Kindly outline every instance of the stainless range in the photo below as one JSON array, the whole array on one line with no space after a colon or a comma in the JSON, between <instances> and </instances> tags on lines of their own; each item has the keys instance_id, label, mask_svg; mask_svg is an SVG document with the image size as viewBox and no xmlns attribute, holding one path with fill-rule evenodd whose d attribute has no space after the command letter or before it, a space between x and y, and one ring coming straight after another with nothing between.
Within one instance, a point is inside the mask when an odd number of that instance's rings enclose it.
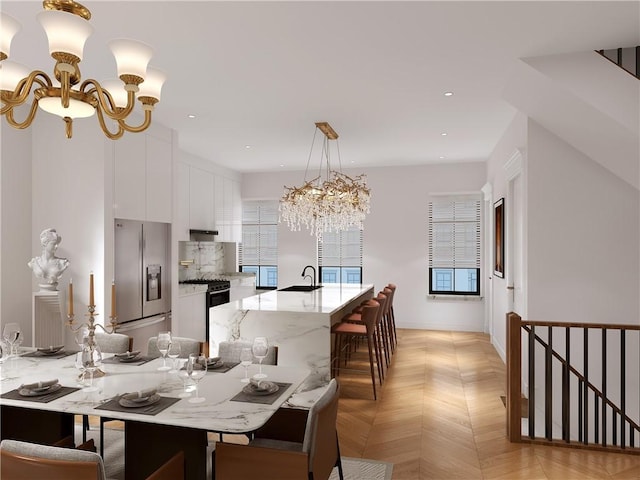
<instances>
[{"instance_id":1,"label":"stainless range","mask_svg":"<svg viewBox=\"0 0 640 480\"><path fill-rule=\"evenodd\" d=\"M230 299L230 281L218 279L209 280L203 279L197 279L193 280L186 280L179 283L186 284L194 284L207 285L207 291L205 295L205 323L206 341L209 341L209 309L212 307L223 304L228 303Z\"/></svg>"}]
</instances>

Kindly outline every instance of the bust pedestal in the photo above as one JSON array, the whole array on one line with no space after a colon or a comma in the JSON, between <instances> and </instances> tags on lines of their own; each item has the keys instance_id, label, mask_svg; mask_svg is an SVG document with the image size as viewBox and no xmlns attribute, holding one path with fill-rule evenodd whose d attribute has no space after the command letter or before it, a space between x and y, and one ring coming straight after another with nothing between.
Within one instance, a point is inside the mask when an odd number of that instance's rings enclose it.
<instances>
[{"instance_id":1,"label":"bust pedestal","mask_svg":"<svg viewBox=\"0 0 640 480\"><path fill-rule=\"evenodd\" d=\"M58 291L41 291L33 293L32 318L32 346L37 347L57 346L65 344L64 324L65 319L63 314Z\"/></svg>"}]
</instances>

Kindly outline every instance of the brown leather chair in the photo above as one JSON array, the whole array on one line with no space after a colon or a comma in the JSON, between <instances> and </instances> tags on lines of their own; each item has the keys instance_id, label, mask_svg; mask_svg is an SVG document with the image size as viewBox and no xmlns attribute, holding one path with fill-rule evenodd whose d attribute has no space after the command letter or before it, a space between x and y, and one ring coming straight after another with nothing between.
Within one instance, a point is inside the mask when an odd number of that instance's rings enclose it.
<instances>
[{"instance_id":1,"label":"brown leather chair","mask_svg":"<svg viewBox=\"0 0 640 480\"><path fill-rule=\"evenodd\" d=\"M106 480L104 466L101 456L94 452L56 446L50 446L6 439L0 443L0 477L4 480L29 480L38 479L65 480ZM149 480L184 480L184 452L179 452L146 479Z\"/></svg>"},{"instance_id":2,"label":"brown leather chair","mask_svg":"<svg viewBox=\"0 0 640 480\"><path fill-rule=\"evenodd\" d=\"M213 457L213 480L241 480L257 478L288 480L292 479L311 480L327 480L330 476L333 468L337 466L340 479L343 479L343 474L336 427L339 392L338 382L333 378L324 393L309 411L289 408L279 409L273 417L260 429L255 433L255 437L248 445L230 444L223 442L217 442Z\"/></svg>"}]
</instances>

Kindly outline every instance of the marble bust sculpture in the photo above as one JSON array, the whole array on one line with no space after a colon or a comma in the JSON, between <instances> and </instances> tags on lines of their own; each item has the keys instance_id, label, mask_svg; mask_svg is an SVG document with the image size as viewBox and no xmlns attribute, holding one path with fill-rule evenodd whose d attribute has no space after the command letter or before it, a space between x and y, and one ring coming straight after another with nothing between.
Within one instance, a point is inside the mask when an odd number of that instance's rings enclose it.
<instances>
[{"instance_id":1,"label":"marble bust sculpture","mask_svg":"<svg viewBox=\"0 0 640 480\"><path fill-rule=\"evenodd\" d=\"M42 251L41 255L34 257L28 263L34 274L39 281L39 287L43 290L57 291L58 280L69 264L68 259L55 256L56 251L63 238L53 228L49 228L42 231L40 235L40 240L42 247Z\"/></svg>"}]
</instances>

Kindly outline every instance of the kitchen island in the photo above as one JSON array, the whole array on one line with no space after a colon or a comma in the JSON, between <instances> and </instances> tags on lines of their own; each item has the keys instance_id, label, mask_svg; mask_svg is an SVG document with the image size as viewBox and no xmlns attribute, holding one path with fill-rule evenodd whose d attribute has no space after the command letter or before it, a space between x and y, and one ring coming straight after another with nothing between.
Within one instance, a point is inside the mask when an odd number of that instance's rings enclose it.
<instances>
[{"instance_id":1,"label":"kitchen island","mask_svg":"<svg viewBox=\"0 0 640 480\"><path fill-rule=\"evenodd\" d=\"M217 352L217 346L220 341L241 339L250 340L257 336L266 336L270 344L279 346L278 364L284 366L303 366L312 372L300 390L310 390L327 383L330 379L331 339L330 329L332 324L338 322L347 313L364 300L373 296L373 285L363 284L327 284L315 290L304 292L274 290L210 308L210 352Z\"/></svg>"}]
</instances>

